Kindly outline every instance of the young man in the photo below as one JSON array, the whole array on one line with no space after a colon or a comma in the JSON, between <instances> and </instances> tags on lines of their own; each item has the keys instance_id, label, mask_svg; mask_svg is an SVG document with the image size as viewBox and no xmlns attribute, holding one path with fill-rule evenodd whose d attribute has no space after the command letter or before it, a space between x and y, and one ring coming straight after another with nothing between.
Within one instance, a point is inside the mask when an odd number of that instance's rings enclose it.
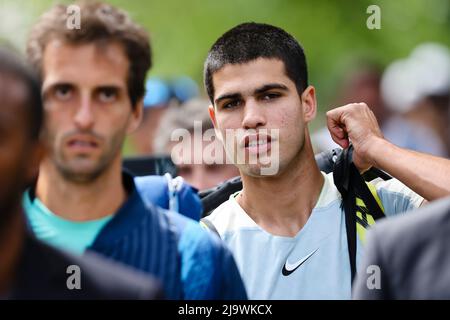
<instances>
[{"instance_id":1,"label":"young man","mask_svg":"<svg viewBox=\"0 0 450 320\"><path fill-rule=\"evenodd\" d=\"M316 116L316 99L314 87L308 85L306 61L303 50L296 40L282 29L265 24L245 23L230 30L220 37L211 48L205 63L205 85L212 104L209 110L218 135L237 164L242 178L243 189L217 208L208 218L233 252L250 299L342 299L351 297L351 273L348 252L344 212L341 208L341 196L334 184L332 174L326 175L320 172L314 158L307 124ZM393 175L427 199L433 199L449 193L450 164L448 160L421 155L397 148L383 139L373 113L363 104L353 104L328 112L328 124L334 140L345 149L351 139L354 146L354 162L361 171L373 165ZM420 206L424 199L395 179L375 185L386 215L393 215ZM363 250L361 239L357 238L357 263L359 263ZM279 168L268 174L267 168Z\"/></svg>"},{"instance_id":2,"label":"young man","mask_svg":"<svg viewBox=\"0 0 450 320\"><path fill-rule=\"evenodd\" d=\"M36 176L43 148L38 138L43 119L43 113L40 95L40 87L36 76L11 51L0 48L0 174L2 181L0 188L0 300L5 299L145 299L161 297L159 287L149 278L93 256L79 258L60 252L41 243L27 233L21 203L21 196L25 188ZM68 285L72 283L69 278L73 273L69 267L79 267L80 278L77 287L71 289Z\"/></svg>"},{"instance_id":3,"label":"young man","mask_svg":"<svg viewBox=\"0 0 450 320\"><path fill-rule=\"evenodd\" d=\"M46 119L44 138L49 155L42 160L36 185L26 192L23 199L29 224L37 237L50 244L81 254L87 250L97 252L155 276L163 283L166 296L171 299L241 299L246 297L242 282L230 252L216 239L203 230L196 222L173 212L164 211L144 201L136 190L133 178L121 169L121 149L125 135L137 128L141 117L145 75L150 66L150 48L147 33L123 12L107 4L86 2L80 5L81 29L66 29L65 19L66 5L58 5L49 10L33 28L27 47L28 58L39 71L43 82L42 89Z\"/></svg>"}]
</instances>

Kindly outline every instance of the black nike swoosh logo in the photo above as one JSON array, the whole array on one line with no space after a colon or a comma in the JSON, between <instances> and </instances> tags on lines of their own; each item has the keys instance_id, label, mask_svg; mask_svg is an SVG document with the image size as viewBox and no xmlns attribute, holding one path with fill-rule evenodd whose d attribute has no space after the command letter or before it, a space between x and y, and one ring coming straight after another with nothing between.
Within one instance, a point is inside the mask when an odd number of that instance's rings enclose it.
<instances>
[{"instance_id":1,"label":"black nike swoosh logo","mask_svg":"<svg viewBox=\"0 0 450 320\"><path fill-rule=\"evenodd\" d=\"M316 249L305 257L293 264L288 263L287 259L286 262L283 266L282 271L282 275L284 276L288 276L294 272L296 270L310 258L318 249L319 248Z\"/></svg>"}]
</instances>

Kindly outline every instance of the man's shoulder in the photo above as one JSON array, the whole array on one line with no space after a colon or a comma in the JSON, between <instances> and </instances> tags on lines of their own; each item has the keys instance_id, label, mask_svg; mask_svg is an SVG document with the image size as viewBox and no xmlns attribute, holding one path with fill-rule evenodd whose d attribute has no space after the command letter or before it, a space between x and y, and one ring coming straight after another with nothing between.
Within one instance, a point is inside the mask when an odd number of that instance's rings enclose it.
<instances>
[{"instance_id":1,"label":"man's shoulder","mask_svg":"<svg viewBox=\"0 0 450 320\"><path fill-rule=\"evenodd\" d=\"M198 222L178 212L147 203L145 205L147 211L146 215L153 217L155 225L160 231L170 234L176 240L179 253L182 254L186 251L193 251L195 247L191 247L190 250L185 250L183 244L190 243L190 245L202 243L203 247L217 247L218 245L213 240L208 237L208 232L202 228Z\"/></svg>"},{"instance_id":2,"label":"man's shoulder","mask_svg":"<svg viewBox=\"0 0 450 320\"><path fill-rule=\"evenodd\" d=\"M119 263L108 260L93 252L87 252L81 259L77 257L75 259L80 261L80 268L89 272L89 276L93 286L98 287L101 293L111 297L113 299L161 299L163 295L161 289L159 282L154 278L142 272L125 266Z\"/></svg>"},{"instance_id":3,"label":"man's shoulder","mask_svg":"<svg viewBox=\"0 0 450 320\"><path fill-rule=\"evenodd\" d=\"M178 248L183 260L194 258L199 258L204 260L209 258L214 259L228 250L221 239L215 234L204 228L199 222L184 216L176 212L168 210L160 209L167 217L170 224L174 227L173 229L177 233L178 239Z\"/></svg>"},{"instance_id":4,"label":"man's shoulder","mask_svg":"<svg viewBox=\"0 0 450 320\"><path fill-rule=\"evenodd\" d=\"M241 230L245 230L254 229L257 227L255 223L246 213L234 198L236 194L232 194L228 200L224 202L213 211L210 215L206 217L214 226L221 237L226 240L226 235L232 234Z\"/></svg>"},{"instance_id":5,"label":"man's shoulder","mask_svg":"<svg viewBox=\"0 0 450 320\"><path fill-rule=\"evenodd\" d=\"M201 245L202 249L208 248L214 250L221 249L222 245L219 238L215 236L211 236L210 232L203 228L198 221L188 218L176 212L168 210L161 209L162 211L167 217L174 229L178 233L180 251L194 251L196 247Z\"/></svg>"},{"instance_id":6,"label":"man's shoulder","mask_svg":"<svg viewBox=\"0 0 450 320\"><path fill-rule=\"evenodd\" d=\"M436 241L439 242L439 231L442 230L449 232L450 222L450 198L445 198L422 207L407 215L395 217L379 222L370 232L378 243L378 245L382 251L394 252L401 251L406 254L404 247L407 247L410 252L429 245Z\"/></svg>"},{"instance_id":7,"label":"man's shoulder","mask_svg":"<svg viewBox=\"0 0 450 320\"><path fill-rule=\"evenodd\" d=\"M172 209L171 204L174 200L178 212L190 218L198 220L201 214L202 210L201 202L197 190L188 184L180 177L172 178L169 176L147 176L135 177L134 180L136 187L144 201L148 203L149 202L166 209Z\"/></svg>"},{"instance_id":8,"label":"man's shoulder","mask_svg":"<svg viewBox=\"0 0 450 320\"><path fill-rule=\"evenodd\" d=\"M225 221L230 219L233 214L235 214L235 208L233 202L233 198L232 200L233 194L229 199L222 203L215 209L211 212L211 214L206 217L205 218L214 223L214 224L219 223L219 224Z\"/></svg>"},{"instance_id":9,"label":"man's shoulder","mask_svg":"<svg viewBox=\"0 0 450 320\"><path fill-rule=\"evenodd\" d=\"M364 266L378 266L381 271L383 281L381 285L384 290L367 290L366 279L363 272L355 287L356 299L413 299L448 298L448 287L450 256L447 245L450 240L450 198L446 198L423 207L410 214L381 221L369 231L368 235Z\"/></svg>"},{"instance_id":10,"label":"man's shoulder","mask_svg":"<svg viewBox=\"0 0 450 320\"><path fill-rule=\"evenodd\" d=\"M158 299L162 298L160 287L156 280L149 276L102 257L91 252L81 257L75 256L51 247L43 243L31 236L27 236L26 244L20 266L18 285L13 297L20 299Z\"/></svg>"},{"instance_id":11,"label":"man's shoulder","mask_svg":"<svg viewBox=\"0 0 450 320\"><path fill-rule=\"evenodd\" d=\"M370 182L375 188L378 196L383 205L385 214L388 216L391 216L418 208L424 200L421 196L416 193L407 186L400 181L395 178L392 178L388 180L384 180L380 178L375 179Z\"/></svg>"},{"instance_id":12,"label":"man's shoulder","mask_svg":"<svg viewBox=\"0 0 450 320\"><path fill-rule=\"evenodd\" d=\"M317 202L315 208L325 208L329 207L333 203L341 203L342 197L334 183L333 172L327 173L322 171L321 173L324 178L324 182Z\"/></svg>"},{"instance_id":13,"label":"man's shoulder","mask_svg":"<svg viewBox=\"0 0 450 320\"><path fill-rule=\"evenodd\" d=\"M179 236L178 246L181 262L185 295L186 299L246 299L245 290L233 257L230 251L221 239L217 235L210 232L200 225L200 223L171 211L166 211L165 213L178 230Z\"/></svg>"}]
</instances>

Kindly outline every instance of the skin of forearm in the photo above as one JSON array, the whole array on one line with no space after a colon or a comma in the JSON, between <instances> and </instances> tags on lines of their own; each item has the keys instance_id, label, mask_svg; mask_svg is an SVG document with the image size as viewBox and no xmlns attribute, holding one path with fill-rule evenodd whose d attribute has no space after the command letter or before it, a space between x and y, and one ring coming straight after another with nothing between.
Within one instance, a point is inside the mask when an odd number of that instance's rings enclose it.
<instances>
[{"instance_id":1,"label":"skin of forearm","mask_svg":"<svg viewBox=\"0 0 450 320\"><path fill-rule=\"evenodd\" d=\"M369 157L373 160L374 166L386 172L400 181L427 200L430 201L450 195L450 160L401 148L381 138L377 138L371 145Z\"/></svg>"}]
</instances>

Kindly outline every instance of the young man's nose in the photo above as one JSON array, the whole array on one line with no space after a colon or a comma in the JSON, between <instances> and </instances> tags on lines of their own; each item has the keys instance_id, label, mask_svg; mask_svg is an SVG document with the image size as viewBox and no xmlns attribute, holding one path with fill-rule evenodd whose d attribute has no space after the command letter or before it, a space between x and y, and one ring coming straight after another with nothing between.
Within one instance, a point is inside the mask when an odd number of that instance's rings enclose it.
<instances>
[{"instance_id":1,"label":"young man's nose","mask_svg":"<svg viewBox=\"0 0 450 320\"><path fill-rule=\"evenodd\" d=\"M74 120L77 127L81 129L89 129L93 126L94 122L93 108L92 101L88 98L83 98L81 102L81 104L76 113L75 116Z\"/></svg>"},{"instance_id":2,"label":"young man's nose","mask_svg":"<svg viewBox=\"0 0 450 320\"><path fill-rule=\"evenodd\" d=\"M244 108L244 115L242 123L242 127L245 129L255 129L266 124L265 109L264 111L263 107L253 100L248 100Z\"/></svg>"}]
</instances>

